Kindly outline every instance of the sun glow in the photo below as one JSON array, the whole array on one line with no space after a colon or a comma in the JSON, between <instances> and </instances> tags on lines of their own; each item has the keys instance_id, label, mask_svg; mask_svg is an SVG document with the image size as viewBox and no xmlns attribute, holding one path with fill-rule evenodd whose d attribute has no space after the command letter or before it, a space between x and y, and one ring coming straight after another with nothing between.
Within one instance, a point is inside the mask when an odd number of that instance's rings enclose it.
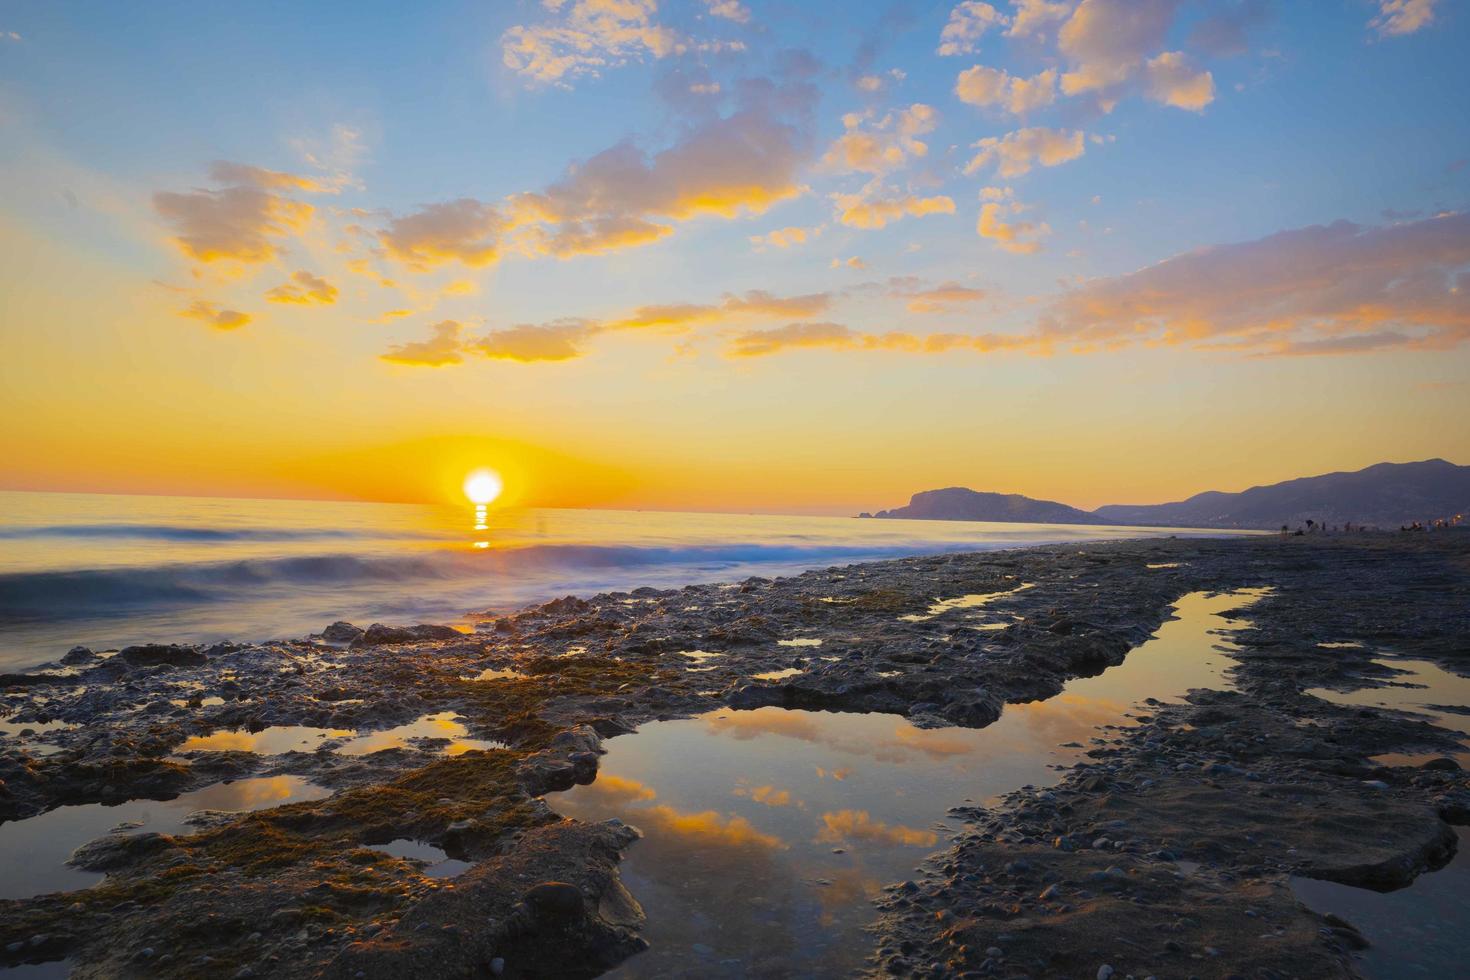
<instances>
[{"instance_id":1,"label":"sun glow","mask_svg":"<svg viewBox=\"0 0 1470 980\"><path fill-rule=\"evenodd\" d=\"M466 497L473 503L480 506L488 505L499 497L503 488L502 478L495 471L488 469L479 469L469 474L465 479L463 489Z\"/></svg>"}]
</instances>

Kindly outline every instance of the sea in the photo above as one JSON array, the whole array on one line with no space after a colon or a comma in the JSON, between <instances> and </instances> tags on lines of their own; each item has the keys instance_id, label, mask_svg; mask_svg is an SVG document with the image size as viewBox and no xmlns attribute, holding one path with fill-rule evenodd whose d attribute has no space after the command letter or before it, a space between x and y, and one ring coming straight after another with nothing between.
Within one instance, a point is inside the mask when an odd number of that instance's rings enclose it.
<instances>
[{"instance_id":1,"label":"sea","mask_svg":"<svg viewBox=\"0 0 1470 980\"><path fill-rule=\"evenodd\" d=\"M76 644L103 651L141 642L253 642L307 636L338 620L397 624L444 623L468 628L490 616L561 596L789 575L803 570L885 558L1151 536L1222 535L1220 530L571 509L510 509L377 503L21 492L0 492L0 669L13 670L56 659Z\"/></svg>"}]
</instances>

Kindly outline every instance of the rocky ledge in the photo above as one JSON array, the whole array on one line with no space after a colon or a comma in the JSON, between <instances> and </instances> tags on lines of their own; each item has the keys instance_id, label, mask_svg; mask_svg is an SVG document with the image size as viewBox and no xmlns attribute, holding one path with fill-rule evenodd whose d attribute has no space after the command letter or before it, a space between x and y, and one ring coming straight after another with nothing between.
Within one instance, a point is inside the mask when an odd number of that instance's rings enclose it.
<instances>
[{"instance_id":1,"label":"rocky ledge","mask_svg":"<svg viewBox=\"0 0 1470 980\"><path fill-rule=\"evenodd\" d=\"M108 875L97 887L0 903L0 965L68 957L77 976L380 976L592 976L641 948L641 909L617 880L617 861L636 829L561 820L540 796L595 778L602 742L650 720L762 705L902 713L919 726L986 725L1010 702L1050 697L1071 677L1101 672L1150 635L1185 592L1271 586L1237 637L1235 692L1196 692L1187 704L1153 706L1049 791L1020 790L994 807L957 811L967 827L950 848L884 897L872 968L894 974L1347 976L1356 931L1300 907L1285 885L1292 873L1389 889L1449 860L1455 839L1447 824L1470 820L1470 783L1448 758L1418 767L1375 765L1377 754L1453 752L1450 734L1402 712L1336 706L1303 690L1381 683L1383 656L1415 657L1470 672L1470 533L1310 539L1148 540L921 558L821 570L789 578L562 599L505 616L485 615L477 631L335 623L318 636L287 642L71 651L57 663L0 678L0 708L13 735L0 736L0 822L34 817L64 805L159 799L240 777L293 775L334 791L329 797L245 813L196 813L191 833L110 836L80 848L73 864ZM198 736L283 726L320 729L314 751L254 752ZM347 751L353 737L446 712L469 738L416 733L372 753ZM401 837L430 842L473 867L451 880L372 847ZM977 594L996 629L958 630L942 600Z\"/></svg>"}]
</instances>

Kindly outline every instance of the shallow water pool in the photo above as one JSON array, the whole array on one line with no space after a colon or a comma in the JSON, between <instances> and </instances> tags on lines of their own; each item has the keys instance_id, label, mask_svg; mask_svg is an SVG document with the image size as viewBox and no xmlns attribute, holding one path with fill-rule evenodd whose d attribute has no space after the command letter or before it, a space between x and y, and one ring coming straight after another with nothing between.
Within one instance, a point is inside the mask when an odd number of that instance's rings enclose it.
<instances>
[{"instance_id":1,"label":"shallow water pool","mask_svg":"<svg viewBox=\"0 0 1470 980\"><path fill-rule=\"evenodd\" d=\"M1220 595L1190 594L1175 604L1176 616L1115 669L1070 683L1060 695L1043 702L1008 706L998 721L983 729L920 729L896 715L826 713L768 707L748 711L720 710L690 719L646 724L635 734L613 738L596 782L546 797L555 811L586 821L617 817L643 830L645 837L630 849L621 869L625 884L647 911L650 949L621 965L613 975L731 976L851 973L862 968L871 944L862 930L874 919L870 901L883 886L910 877L914 868L958 829L945 812L966 800L982 802L1024 785L1053 783L1057 764L1076 762L1099 724L1128 724L1127 709L1142 697L1177 698L1193 687L1225 687L1229 645L1214 633L1240 625L1220 615L1260 597L1262 589Z\"/></svg>"},{"instance_id":2,"label":"shallow water pool","mask_svg":"<svg viewBox=\"0 0 1470 980\"><path fill-rule=\"evenodd\" d=\"M192 830L183 820L197 810L253 810L326 797L331 792L294 775L244 779L214 784L166 801L136 800L114 806L95 804L60 807L31 818L0 824L0 898L11 899L88 887L100 881L104 875L72 868L65 863L76 848L120 828L128 832L186 833Z\"/></svg>"}]
</instances>

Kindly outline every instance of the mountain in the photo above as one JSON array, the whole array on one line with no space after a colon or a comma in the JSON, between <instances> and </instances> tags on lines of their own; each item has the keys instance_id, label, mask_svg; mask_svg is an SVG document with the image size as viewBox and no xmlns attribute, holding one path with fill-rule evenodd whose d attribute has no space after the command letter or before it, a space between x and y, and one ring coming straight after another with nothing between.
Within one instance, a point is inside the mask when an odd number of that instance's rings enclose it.
<instances>
[{"instance_id":1,"label":"mountain","mask_svg":"<svg viewBox=\"0 0 1470 980\"><path fill-rule=\"evenodd\" d=\"M1470 466L1458 466L1440 458L1408 463L1381 463L1362 470L1301 478L1233 493L1209 491L1178 502L1153 505L1107 505L1093 512L1109 523L1149 525L1272 529L1285 524L1294 527L1308 519L1335 525L1349 522L1389 527L1470 513Z\"/></svg>"},{"instance_id":2,"label":"mountain","mask_svg":"<svg viewBox=\"0 0 1470 980\"><path fill-rule=\"evenodd\" d=\"M863 516L879 518L954 520L1030 523L1107 524L1104 518L1057 502L1033 499L1022 495L981 492L959 487L915 493L907 506Z\"/></svg>"}]
</instances>

